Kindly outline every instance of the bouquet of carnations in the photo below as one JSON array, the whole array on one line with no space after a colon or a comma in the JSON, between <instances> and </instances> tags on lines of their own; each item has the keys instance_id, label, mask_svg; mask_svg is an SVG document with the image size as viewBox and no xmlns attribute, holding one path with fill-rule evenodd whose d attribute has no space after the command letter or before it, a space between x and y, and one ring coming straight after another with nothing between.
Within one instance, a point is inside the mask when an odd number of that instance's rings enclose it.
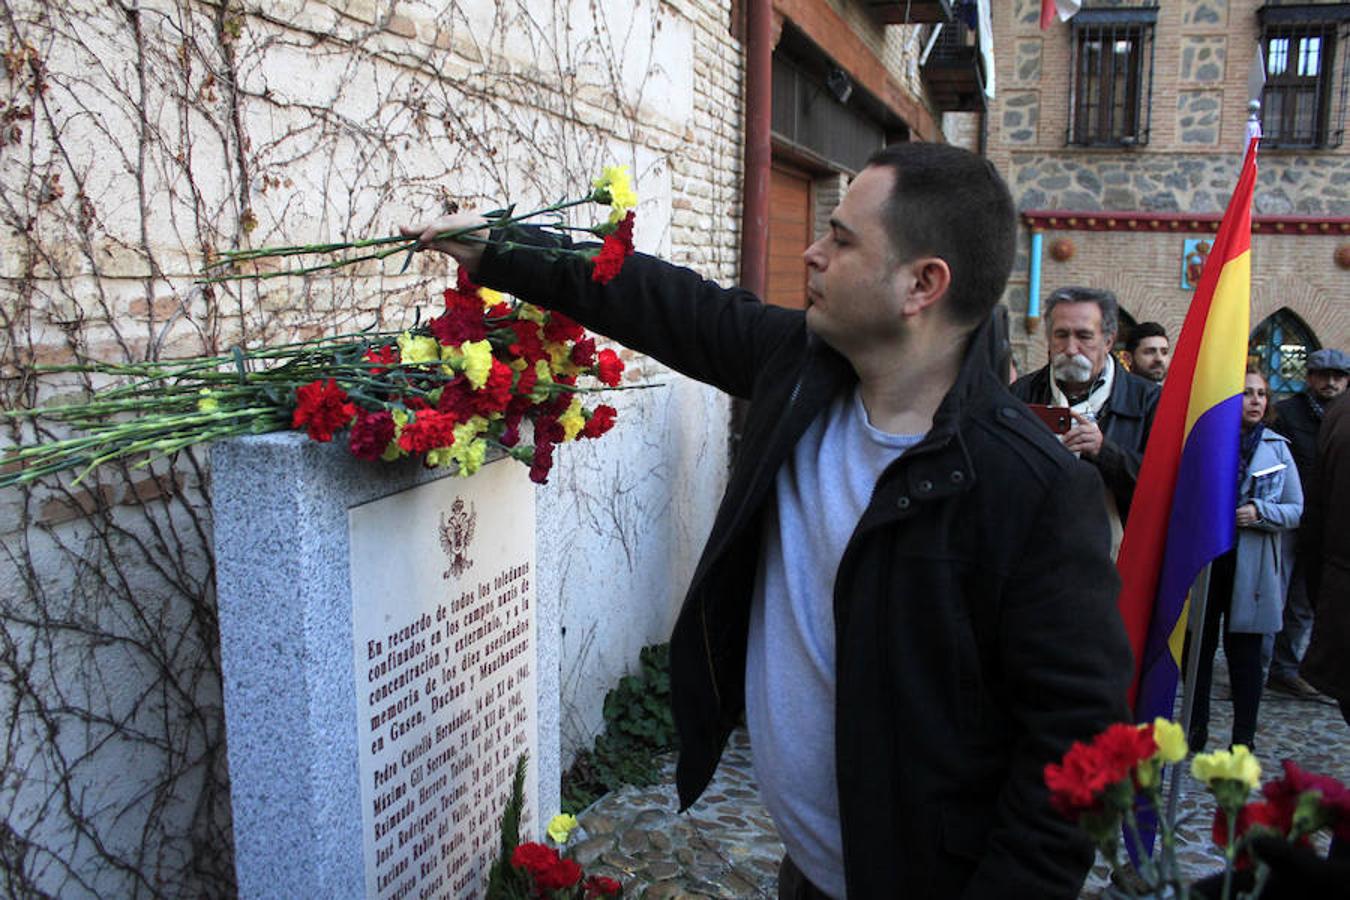
<instances>
[{"instance_id":1,"label":"bouquet of carnations","mask_svg":"<svg viewBox=\"0 0 1350 900\"><path fill-rule=\"evenodd\" d=\"M1122 832L1130 839L1137 869L1151 896L1185 898L1193 895L1176 860L1176 826L1162 814L1162 774L1164 764L1181 763L1189 752L1181 725L1159 718L1149 725L1113 724L1088 744L1076 742L1059 763L1046 765L1043 775L1054 808L1089 833L1114 870L1120 863ZM1286 759L1283 776L1262 786L1263 800L1249 802L1249 794L1260 785L1261 765L1244 745L1227 750L1195 755L1191 767L1191 777L1205 784L1217 803L1211 837L1223 855L1224 869L1219 884L1221 898L1231 898L1237 872L1249 871L1241 881L1250 891L1239 896L1259 898L1272 872L1265 859L1251 852L1253 843L1270 837L1299 848L1311 848L1311 837L1322 829L1331 829L1339 840L1350 840L1350 790L1333 778L1311 774ZM1161 847L1155 857L1144 844L1141 815L1157 821Z\"/></svg>"},{"instance_id":2,"label":"bouquet of carnations","mask_svg":"<svg viewBox=\"0 0 1350 900\"><path fill-rule=\"evenodd\" d=\"M558 814L551 819L546 831L548 843L519 842L519 825L523 802L526 756L518 757L511 793L503 810L500 854L490 870L487 894L488 900L526 900L531 897L549 900L592 900L603 897L622 897L622 883L604 876L585 876L579 864L567 855L566 846L578 825L577 818L568 814Z\"/></svg>"},{"instance_id":3,"label":"bouquet of carnations","mask_svg":"<svg viewBox=\"0 0 1350 900\"><path fill-rule=\"evenodd\" d=\"M251 350L236 347L227 355L131 364L85 363L34 369L39 373L72 372L87 376L111 376L115 383L82 402L4 411L6 419L59 423L76 433L71 438L23 442L0 455L0 486L25 483L60 472L77 471L76 483L101 464L131 460L138 467L191 446L228 437L294 428L323 443L345 429L350 453L361 459L391 461L410 456L465 477L474 474L494 447L529 465L532 480L546 482L557 444L603 436L615 423L615 407L585 402L594 391L618 388L625 365L612 349L600 349L580 325L564 315L509 298L475 284L461 270L456 286L444 291L444 311L429 321L398 332L364 333ZM611 207L608 221L584 230L604 239L598 248L527 247L501 238L476 237L508 251L579 255L589 261L595 281L612 280L632 251L635 198L624 169L611 166L582 201L563 201L521 216L507 209L489 215L487 225L438 237L467 238L467 232L514 224L580 203L601 203ZM224 261L236 265L309 253L327 253L367 246L369 241L237 251ZM308 273L373 258L346 256L337 261L302 269L213 276L212 280ZM417 238L377 239L392 244L375 255L413 249Z\"/></svg>"}]
</instances>

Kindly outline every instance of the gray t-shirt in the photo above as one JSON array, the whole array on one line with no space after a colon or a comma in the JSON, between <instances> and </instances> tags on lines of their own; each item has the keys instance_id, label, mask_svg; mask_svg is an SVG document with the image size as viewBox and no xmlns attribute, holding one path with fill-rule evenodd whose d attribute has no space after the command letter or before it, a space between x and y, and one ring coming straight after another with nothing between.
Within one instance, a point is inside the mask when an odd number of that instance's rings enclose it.
<instances>
[{"instance_id":1,"label":"gray t-shirt","mask_svg":"<svg viewBox=\"0 0 1350 900\"><path fill-rule=\"evenodd\" d=\"M766 518L749 629L746 676L746 711L760 793L794 862L812 883L835 898L846 896L835 762L835 637L833 598L838 564L884 469L925 436L889 434L870 425L857 388L838 397L809 427L775 478L776 501Z\"/></svg>"}]
</instances>

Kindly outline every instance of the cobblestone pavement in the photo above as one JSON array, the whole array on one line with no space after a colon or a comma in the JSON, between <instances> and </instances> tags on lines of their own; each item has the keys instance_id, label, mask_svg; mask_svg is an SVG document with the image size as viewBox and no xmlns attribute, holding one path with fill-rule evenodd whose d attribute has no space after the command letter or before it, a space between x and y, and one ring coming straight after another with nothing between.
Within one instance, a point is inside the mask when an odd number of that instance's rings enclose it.
<instances>
[{"instance_id":1,"label":"cobblestone pavement","mask_svg":"<svg viewBox=\"0 0 1350 900\"><path fill-rule=\"evenodd\" d=\"M602 874L622 880L629 898L776 898L776 869L784 850L759 799L752 769L749 741L743 730L732 737L716 776L704 796L686 814L678 814L673 778L673 758L664 762L662 783L648 788L630 787L606 796L579 817L582 828L573 852L588 874ZM1277 773L1282 759L1291 757L1306 769L1350 782L1350 731L1334 706L1266 692L1262 700L1256 753L1263 766L1263 781ZM1179 804L1181 865L1189 875L1207 874L1223 866L1208 839L1213 806L1207 793L1185 774ZM1222 657L1216 663L1210 751L1222 746L1232 724ZM1099 859L1080 897L1098 898L1107 882L1106 865Z\"/></svg>"}]
</instances>

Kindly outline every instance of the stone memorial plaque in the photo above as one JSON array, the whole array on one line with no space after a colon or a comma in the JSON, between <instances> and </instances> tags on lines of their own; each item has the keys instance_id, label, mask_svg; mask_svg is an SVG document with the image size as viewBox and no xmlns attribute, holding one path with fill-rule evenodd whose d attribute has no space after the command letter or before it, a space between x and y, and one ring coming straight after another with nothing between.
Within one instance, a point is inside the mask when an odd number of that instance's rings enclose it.
<instances>
[{"instance_id":1,"label":"stone memorial plaque","mask_svg":"<svg viewBox=\"0 0 1350 900\"><path fill-rule=\"evenodd\" d=\"M534 489L523 466L490 464L470 479L443 478L349 509L350 567L366 897L386 899L482 897L489 867L499 848L500 812L509 793L517 758L524 752L530 756L521 834L531 834L536 817L538 743L534 575Z\"/></svg>"}]
</instances>

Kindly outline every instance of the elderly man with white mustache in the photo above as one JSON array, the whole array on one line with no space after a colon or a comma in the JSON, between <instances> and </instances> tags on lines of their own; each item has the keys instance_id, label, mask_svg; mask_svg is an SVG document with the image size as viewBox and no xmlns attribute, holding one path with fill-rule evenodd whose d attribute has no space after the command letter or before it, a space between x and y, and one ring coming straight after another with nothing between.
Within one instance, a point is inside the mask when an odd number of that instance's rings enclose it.
<instances>
[{"instance_id":1,"label":"elderly man with white mustache","mask_svg":"<svg viewBox=\"0 0 1350 900\"><path fill-rule=\"evenodd\" d=\"M1053 292L1045 302L1050 364L1018 380L1010 391L1026 403L1068 408L1074 424L1060 439L1066 448L1097 467L1105 483L1107 507L1112 520L1114 557L1128 512L1160 391L1156 384L1127 372L1112 355L1118 320L1117 299L1111 291L1082 287L1064 287Z\"/></svg>"}]
</instances>

